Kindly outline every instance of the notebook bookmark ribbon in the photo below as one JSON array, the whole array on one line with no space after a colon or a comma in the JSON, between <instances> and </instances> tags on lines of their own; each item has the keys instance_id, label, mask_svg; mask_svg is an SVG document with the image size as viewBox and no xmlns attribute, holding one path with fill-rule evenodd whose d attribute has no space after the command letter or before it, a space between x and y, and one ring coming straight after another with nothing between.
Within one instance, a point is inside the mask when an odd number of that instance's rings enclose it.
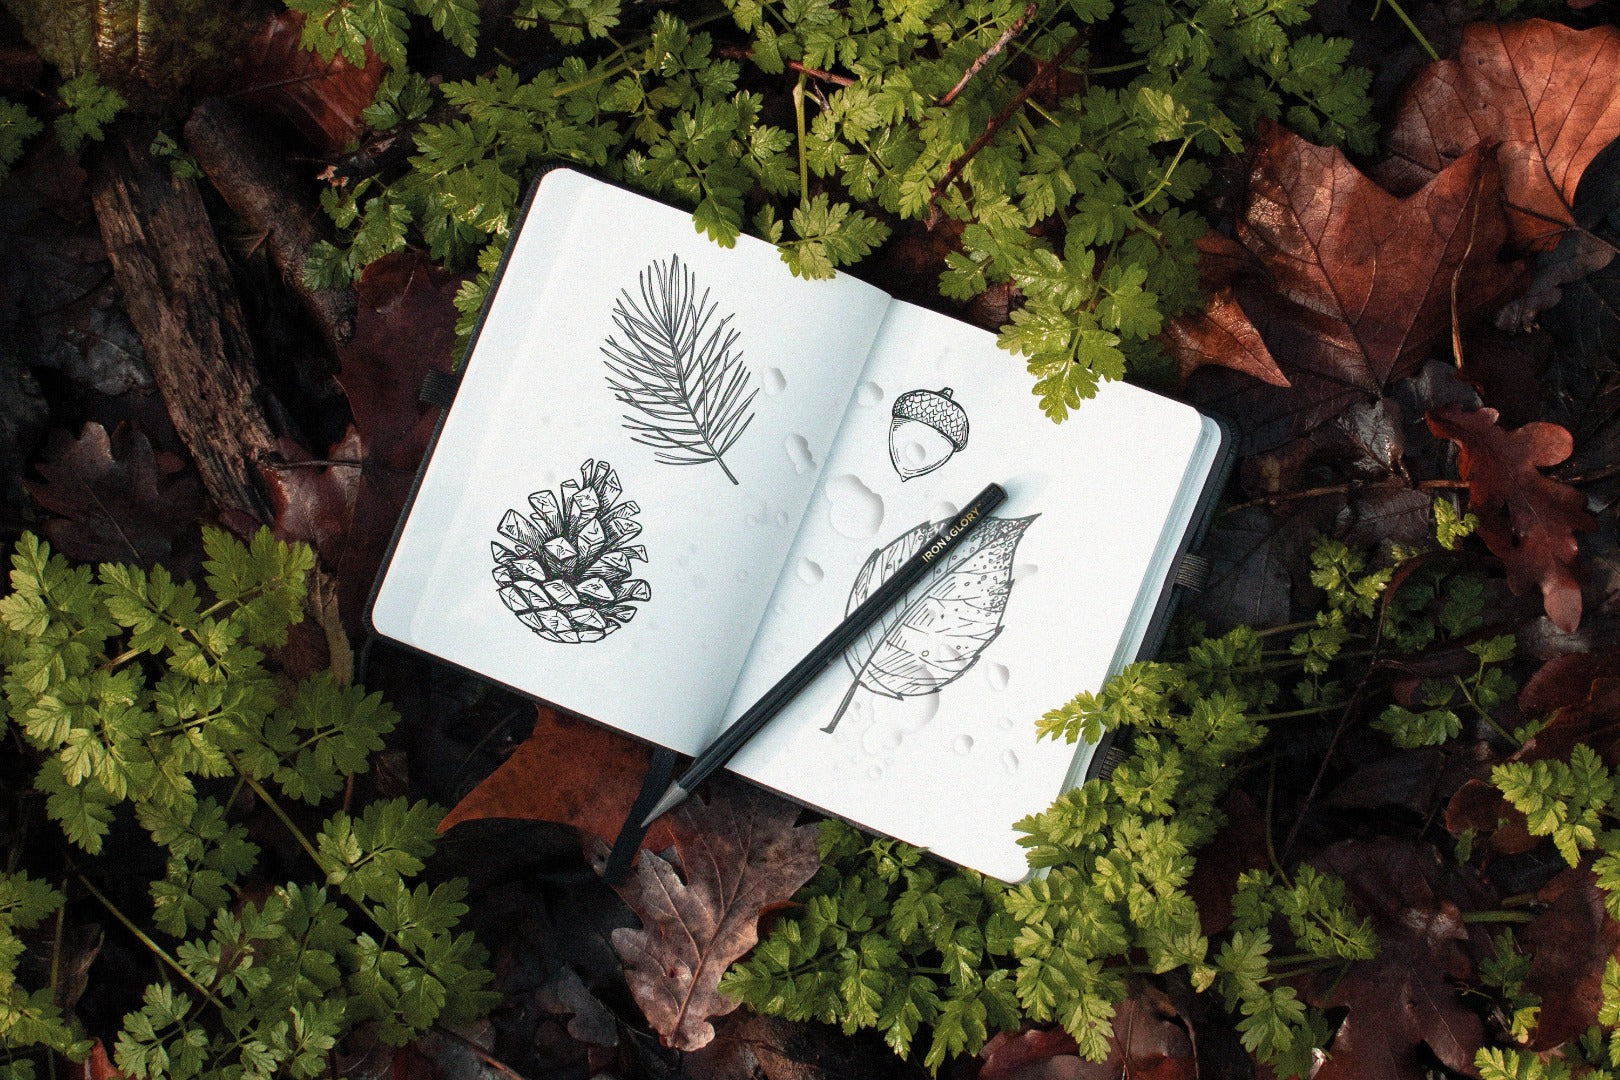
<instances>
[{"instance_id":1,"label":"notebook bookmark ribbon","mask_svg":"<svg viewBox=\"0 0 1620 1080\"><path fill-rule=\"evenodd\" d=\"M664 747L656 747L654 751L642 786L614 842L602 875L604 881L610 885L618 885L626 878L648 828L641 824L673 779L678 758L676 752Z\"/></svg>"}]
</instances>

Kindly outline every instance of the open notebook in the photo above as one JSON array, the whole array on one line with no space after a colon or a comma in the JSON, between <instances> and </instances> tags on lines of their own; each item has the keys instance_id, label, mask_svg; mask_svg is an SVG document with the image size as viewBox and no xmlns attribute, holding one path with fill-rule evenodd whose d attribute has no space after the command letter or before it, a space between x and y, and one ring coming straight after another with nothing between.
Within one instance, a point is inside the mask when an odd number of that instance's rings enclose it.
<instances>
[{"instance_id":1,"label":"open notebook","mask_svg":"<svg viewBox=\"0 0 1620 1080\"><path fill-rule=\"evenodd\" d=\"M997 347L992 334L900 301L846 275L820 282L793 278L771 245L745 237L726 250L695 234L689 214L568 170L553 171L538 183L377 590L371 616L377 632L566 709L686 754L695 754L801 658L892 568L989 481L1003 484L1011 498L946 567L936 572L734 759L732 770L809 805L1010 881L1027 874L1012 822L1042 808L1083 774L1091 749L1035 740L1034 719L1138 656L1221 450L1220 428L1189 406L1116 382L1058 426L1034 410L1022 366Z\"/></svg>"}]
</instances>

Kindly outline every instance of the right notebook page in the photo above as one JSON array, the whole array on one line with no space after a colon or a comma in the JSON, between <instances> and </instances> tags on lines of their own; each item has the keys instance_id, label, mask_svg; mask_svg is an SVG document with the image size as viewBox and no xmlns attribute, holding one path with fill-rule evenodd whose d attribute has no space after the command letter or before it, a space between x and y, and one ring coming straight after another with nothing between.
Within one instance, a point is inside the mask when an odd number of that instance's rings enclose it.
<instances>
[{"instance_id":1,"label":"right notebook page","mask_svg":"<svg viewBox=\"0 0 1620 1080\"><path fill-rule=\"evenodd\" d=\"M1149 612L1219 445L1213 427L1191 407L1121 383L1110 383L1059 426L1037 413L1023 372L986 332L901 301L889 308L726 713L727 723L742 713L965 502L991 481L1005 486L1010 498L953 556L748 745L730 768L788 795L1009 881L1027 873L1011 824L1054 799L1078 765L1075 746L1034 738L1035 719L1081 690L1098 688Z\"/></svg>"}]
</instances>

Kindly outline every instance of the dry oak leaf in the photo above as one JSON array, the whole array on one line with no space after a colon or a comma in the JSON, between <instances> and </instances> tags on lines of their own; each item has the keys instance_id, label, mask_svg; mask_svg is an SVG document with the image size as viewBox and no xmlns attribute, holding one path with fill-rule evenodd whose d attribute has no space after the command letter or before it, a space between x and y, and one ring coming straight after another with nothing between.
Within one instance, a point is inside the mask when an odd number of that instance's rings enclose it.
<instances>
[{"instance_id":1,"label":"dry oak leaf","mask_svg":"<svg viewBox=\"0 0 1620 1080\"><path fill-rule=\"evenodd\" d=\"M439 826L440 833L461 822L492 818L546 821L570 825L589 835L609 840L616 836L636 798L650 762L648 746L618 732L584 720L562 717L549 708L539 707L533 732L511 756L446 814ZM668 815L650 826L642 847L661 851L675 840Z\"/></svg>"},{"instance_id":2,"label":"dry oak leaf","mask_svg":"<svg viewBox=\"0 0 1620 1080\"><path fill-rule=\"evenodd\" d=\"M59 552L79 562L132 561L149 567L169 557L176 537L192 529L205 504L197 479L174 454L157 454L143 432L122 424L110 435L99 423L88 422L76 440L64 432L52 433L45 459L35 467L44 480L25 483L38 505L56 516L46 521L41 530Z\"/></svg>"},{"instance_id":3,"label":"dry oak leaf","mask_svg":"<svg viewBox=\"0 0 1620 1080\"><path fill-rule=\"evenodd\" d=\"M1432 64L1419 75L1403 96L1389 140L1390 156L1379 169L1378 178L1393 190L1414 190L1441 171L1448 163L1482 145L1494 146L1515 241L1526 246L1550 247L1561 232L1575 225L1571 209L1580 178L1597 153L1620 135L1620 31L1606 25L1580 31L1550 21L1532 20L1517 23L1477 24L1467 27L1457 59Z\"/></svg>"},{"instance_id":4,"label":"dry oak leaf","mask_svg":"<svg viewBox=\"0 0 1620 1080\"><path fill-rule=\"evenodd\" d=\"M1462 328L1482 320L1499 307L1520 277L1520 267L1498 258L1507 235L1496 164L1479 146L1450 163L1423 188L1403 198L1391 194L1353 166L1337 148L1316 146L1269 122L1258 131L1245 209L1236 223L1237 237L1254 262L1251 271L1229 268L1231 297L1218 294L1214 309L1202 317L1244 349L1248 337L1230 328L1238 314L1245 316L1290 385L1274 391L1243 380L1200 396L1205 405L1222 406L1249 432L1262 432L1249 450L1268 448L1309 433L1353 404L1377 397L1444 347L1455 320ZM1184 368L1210 362L1213 331L1184 323L1165 342ZM1228 366L1249 366L1252 358L1228 358Z\"/></svg>"},{"instance_id":5,"label":"dry oak leaf","mask_svg":"<svg viewBox=\"0 0 1620 1080\"><path fill-rule=\"evenodd\" d=\"M644 850L627 882L614 888L642 921L643 929L616 929L611 944L627 965L625 973L632 995L666 1046L687 1051L701 1049L716 1037L710 1018L732 1012L740 1003L721 994L717 984L727 968L756 944L761 911L786 902L819 868L817 826L794 826L799 807L736 781L711 783L708 803L693 797L672 812L676 862ZM606 864L606 844L597 851L597 867Z\"/></svg>"},{"instance_id":6,"label":"dry oak leaf","mask_svg":"<svg viewBox=\"0 0 1620 1080\"><path fill-rule=\"evenodd\" d=\"M1585 509L1584 499L1574 488L1549 478L1537 470L1562 463L1572 451L1573 439L1565 427L1540 421L1509 431L1497 426L1498 411L1488 408L1468 412L1452 408L1428 413L1429 430L1458 444L1460 477L1469 485L1469 510L1479 518L1478 534L1506 568L1509 588L1516 596L1535 586L1540 589L1547 615L1560 629L1573 634L1580 622L1583 603L1575 566L1580 549L1575 534L1596 528L1596 521Z\"/></svg>"}]
</instances>

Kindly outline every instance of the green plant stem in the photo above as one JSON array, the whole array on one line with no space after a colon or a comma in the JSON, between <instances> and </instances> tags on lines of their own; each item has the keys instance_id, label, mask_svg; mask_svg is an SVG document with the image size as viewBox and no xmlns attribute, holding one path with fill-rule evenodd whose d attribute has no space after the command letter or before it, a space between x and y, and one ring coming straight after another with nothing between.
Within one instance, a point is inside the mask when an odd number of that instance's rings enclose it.
<instances>
[{"instance_id":1,"label":"green plant stem","mask_svg":"<svg viewBox=\"0 0 1620 1080\"><path fill-rule=\"evenodd\" d=\"M1464 923L1528 923L1534 921L1537 916L1527 911L1489 910L1466 912L1462 913L1461 918Z\"/></svg>"},{"instance_id":2,"label":"green plant stem","mask_svg":"<svg viewBox=\"0 0 1620 1080\"><path fill-rule=\"evenodd\" d=\"M1488 711L1480 706L1463 679L1459 676L1454 676L1454 680L1464 698L1472 709L1499 735L1506 741L1516 747L1521 746L1522 742L1502 727Z\"/></svg>"},{"instance_id":3,"label":"green plant stem","mask_svg":"<svg viewBox=\"0 0 1620 1080\"><path fill-rule=\"evenodd\" d=\"M1134 214L1150 205L1169 185L1172 177L1186 151L1192 144L1194 136L1188 135L1183 140L1168 164L1156 186L1141 199L1127 209Z\"/></svg>"},{"instance_id":4,"label":"green plant stem","mask_svg":"<svg viewBox=\"0 0 1620 1080\"><path fill-rule=\"evenodd\" d=\"M800 189L800 206L807 207L809 203L807 149L807 130L805 110L805 88L807 76L801 72L793 90L793 99L796 117L797 149Z\"/></svg>"},{"instance_id":5,"label":"green plant stem","mask_svg":"<svg viewBox=\"0 0 1620 1080\"><path fill-rule=\"evenodd\" d=\"M320 869L326 869L321 856L310 840L280 805L260 783L245 771L233 756L228 755L239 776L247 785L273 813Z\"/></svg>"},{"instance_id":6,"label":"green plant stem","mask_svg":"<svg viewBox=\"0 0 1620 1080\"><path fill-rule=\"evenodd\" d=\"M1255 714L1250 719L1261 722L1267 722L1329 713L1341 707L1341 703L1336 703L1319 706L1271 713Z\"/></svg>"},{"instance_id":7,"label":"green plant stem","mask_svg":"<svg viewBox=\"0 0 1620 1080\"><path fill-rule=\"evenodd\" d=\"M1424 35L1415 24L1397 0L1380 0L1380 3L1387 3L1424 51L1433 62L1438 62L1440 58L1437 52ZM1377 15L1377 7L1375 6L1373 17Z\"/></svg>"},{"instance_id":8,"label":"green plant stem","mask_svg":"<svg viewBox=\"0 0 1620 1080\"><path fill-rule=\"evenodd\" d=\"M77 873L78 879L91 895L128 931L186 983L207 1000L223 1010L223 1005L211 991L198 982L165 950L131 920L82 873Z\"/></svg>"}]
</instances>

